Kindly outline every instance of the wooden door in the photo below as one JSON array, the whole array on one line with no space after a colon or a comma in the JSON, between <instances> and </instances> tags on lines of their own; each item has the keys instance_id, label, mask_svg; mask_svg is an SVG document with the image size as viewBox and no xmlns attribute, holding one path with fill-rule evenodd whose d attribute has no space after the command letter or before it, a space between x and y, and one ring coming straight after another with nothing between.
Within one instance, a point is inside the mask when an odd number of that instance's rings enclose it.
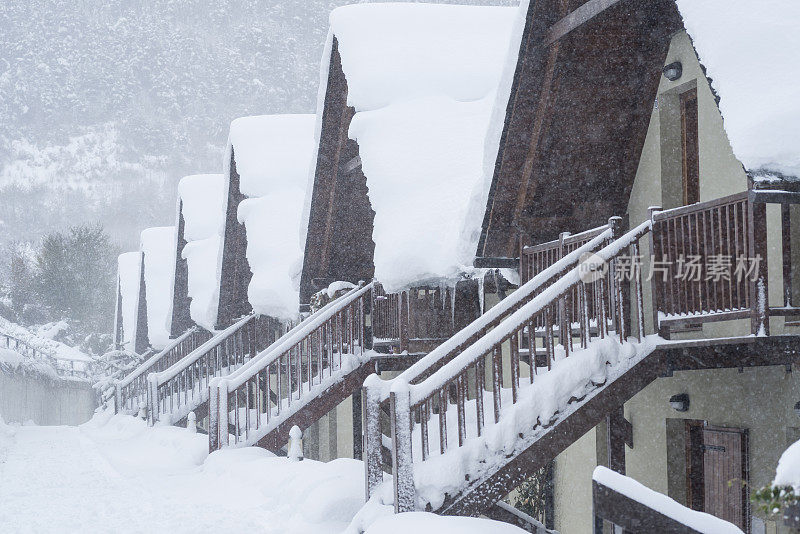
<instances>
[{"instance_id":1,"label":"wooden door","mask_svg":"<svg viewBox=\"0 0 800 534\"><path fill-rule=\"evenodd\" d=\"M747 480L747 434L745 430L707 427L702 429L703 481L704 511L732 523L747 532L749 514L746 488L744 484Z\"/></svg>"}]
</instances>

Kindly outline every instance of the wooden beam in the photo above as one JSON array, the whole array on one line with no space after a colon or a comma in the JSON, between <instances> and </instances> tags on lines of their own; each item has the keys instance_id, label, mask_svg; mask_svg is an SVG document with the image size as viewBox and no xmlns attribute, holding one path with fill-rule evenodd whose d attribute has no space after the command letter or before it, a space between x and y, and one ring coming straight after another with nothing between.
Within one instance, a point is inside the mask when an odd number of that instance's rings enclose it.
<instances>
[{"instance_id":1,"label":"wooden beam","mask_svg":"<svg viewBox=\"0 0 800 534\"><path fill-rule=\"evenodd\" d=\"M693 529L659 512L612 489L593 480L593 504L595 517L608 521L622 528L624 532L648 534L654 532L665 534L702 534L701 532Z\"/></svg>"},{"instance_id":2,"label":"wooden beam","mask_svg":"<svg viewBox=\"0 0 800 534\"><path fill-rule=\"evenodd\" d=\"M569 33L592 19L601 13L622 1L623 0L590 0L551 26L547 33L543 45L548 46L560 39Z\"/></svg>"}]
</instances>

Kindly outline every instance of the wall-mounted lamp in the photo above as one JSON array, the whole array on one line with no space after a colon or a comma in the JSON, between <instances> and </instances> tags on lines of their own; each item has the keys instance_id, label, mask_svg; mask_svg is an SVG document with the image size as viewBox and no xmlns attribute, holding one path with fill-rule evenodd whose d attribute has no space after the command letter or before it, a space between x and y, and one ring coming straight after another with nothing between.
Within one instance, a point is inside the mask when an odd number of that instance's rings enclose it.
<instances>
[{"instance_id":1,"label":"wall-mounted lamp","mask_svg":"<svg viewBox=\"0 0 800 534\"><path fill-rule=\"evenodd\" d=\"M671 81L675 81L679 79L682 75L682 66L681 62L677 61L664 66L662 71L664 76Z\"/></svg>"},{"instance_id":2,"label":"wall-mounted lamp","mask_svg":"<svg viewBox=\"0 0 800 534\"><path fill-rule=\"evenodd\" d=\"M797 416L800 417L800 401L798 401L794 406L794 411Z\"/></svg>"},{"instance_id":3,"label":"wall-mounted lamp","mask_svg":"<svg viewBox=\"0 0 800 534\"><path fill-rule=\"evenodd\" d=\"M684 412L688 411L690 403L688 394L682 393L670 397L669 402L670 406L674 409L679 412Z\"/></svg>"}]
</instances>

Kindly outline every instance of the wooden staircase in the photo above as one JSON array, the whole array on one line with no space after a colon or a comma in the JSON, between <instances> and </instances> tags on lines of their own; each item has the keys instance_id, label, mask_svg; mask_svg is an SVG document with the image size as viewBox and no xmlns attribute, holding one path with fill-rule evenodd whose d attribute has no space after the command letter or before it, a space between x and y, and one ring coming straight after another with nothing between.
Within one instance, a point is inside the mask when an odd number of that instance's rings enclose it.
<instances>
[{"instance_id":1,"label":"wooden staircase","mask_svg":"<svg viewBox=\"0 0 800 534\"><path fill-rule=\"evenodd\" d=\"M147 374L147 413L149 425L159 421L169 424L181 424L190 412L194 412L198 421L204 420L208 412L208 386L215 377L226 376L247 363L279 338L284 329L283 323L271 317L253 314L249 314L211 337L166 368Z\"/></svg>"},{"instance_id":2,"label":"wooden staircase","mask_svg":"<svg viewBox=\"0 0 800 534\"><path fill-rule=\"evenodd\" d=\"M367 496L384 495L382 448L386 443L391 449L392 492L395 512L426 509L445 514L473 516L490 513L498 501L548 463L575 440L606 418L610 410L620 405L665 371L654 351L655 341L641 337L643 322L641 272L632 281L634 310L629 310L625 284L615 282L614 263L624 255L638 255L639 240L651 230L650 220L622 235L620 218L611 218L610 225L542 271L504 301L393 380L384 382L372 376L365 384L365 460ZM381 435L381 416L388 402L390 436ZM588 267L610 266L593 277ZM589 263L579 260L586 251L595 253ZM632 322L639 337L628 338ZM550 396L551 408L544 409ZM583 283L588 275L592 283Z\"/></svg>"},{"instance_id":3,"label":"wooden staircase","mask_svg":"<svg viewBox=\"0 0 800 534\"><path fill-rule=\"evenodd\" d=\"M374 371L373 353L367 346L371 341L367 335L365 318L368 310L373 282L353 289L308 317L247 364L228 376L212 381L210 388L211 401L209 447L212 451L225 446L243 446L256 445L277 452L287 443L290 429L296 425L304 430L359 389L365 378Z\"/></svg>"}]
</instances>

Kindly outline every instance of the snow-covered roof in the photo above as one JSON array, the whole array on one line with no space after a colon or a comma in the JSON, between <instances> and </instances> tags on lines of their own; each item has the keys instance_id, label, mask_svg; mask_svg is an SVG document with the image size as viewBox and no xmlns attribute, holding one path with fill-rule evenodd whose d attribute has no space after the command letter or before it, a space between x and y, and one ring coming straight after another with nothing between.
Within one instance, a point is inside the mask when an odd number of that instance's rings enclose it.
<instances>
[{"instance_id":1,"label":"snow-covered roof","mask_svg":"<svg viewBox=\"0 0 800 534\"><path fill-rule=\"evenodd\" d=\"M315 115L266 115L235 119L231 125L228 148L233 147L237 173L240 177L240 191L248 197L238 206L238 220L247 227L247 258L253 276L248 287L248 300L256 313L282 318L295 318L299 308L298 281L303 251L297 236L300 230L307 178L316 145L314 137Z\"/></svg>"},{"instance_id":2,"label":"snow-covered roof","mask_svg":"<svg viewBox=\"0 0 800 534\"><path fill-rule=\"evenodd\" d=\"M219 261L222 229L224 224L226 203L224 174L202 174L183 177L179 184L179 194L183 204L184 228L184 237L187 243L182 252L182 257L187 260L188 274L188 294L191 299L190 312L192 320L204 328L212 330L215 326L219 293Z\"/></svg>"},{"instance_id":3,"label":"snow-covered roof","mask_svg":"<svg viewBox=\"0 0 800 534\"><path fill-rule=\"evenodd\" d=\"M119 294L121 302L123 341L125 348L132 351L134 347L137 323L142 257L140 251L122 253L118 258L118 272Z\"/></svg>"},{"instance_id":4,"label":"snow-covered roof","mask_svg":"<svg viewBox=\"0 0 800 534\"><path fill-rule=\"evenodd\" d=\"M735 154L748 171L774 171L800 178L800 100L796 97L800 79L797 55L800 50L800 32L796 29L800 21L800 3L795 0L763 0L755 4L750 0L676 0L684 23L715 90L720 95L720 107L725 129Z\"/></svg>"},{"instance_id":5,"label":"snow-covered roof","mask_svg":"<svg viewBox=\"0 0 800 534\"><path fill-rule=\"evenodd\" d=\"M172 286L174 274L176 243L176 229L172 226L167 227L155 227L144 230L141 234L141 250L144 255L144 271L147 312L148 335L151 346L157 349L162 349L168 344L170 336L169 322L172 297Z\"/></svg>"},{"instance_id":6,"label":"snow-covered roof","mask_svg":"<svg viewBox=\"0 0 800 534\"><path fill-rule=\"evenodd\" d=\"M184 177L180 180L178 188L179 196L182 202L182 211L185 223L184 236L187 241L193 241L206 238L219 233L224 217L225 200L223 196L224 178L223 174L199 174Z\"/></svg>"},{"instance_id":7,"label":"snow-covered roof","mask_svg":"<svg viewBox=\"0 0 800 534\"><path fill-rule=\"evenodd\" d=\"M496 91L506 57L511 29L515 18L516 8L394 3L390 4L358 4L335 9L331 15L331 33L336 38L348 87L348 103L356 110L348 135L358 142L371 205L375 213L373 236L375 244L375 275L389 291L434 279L456 278L471 265L475 249L462 234L475 185L481 181L483 148Z\"/></svg>"}]
</instances>

